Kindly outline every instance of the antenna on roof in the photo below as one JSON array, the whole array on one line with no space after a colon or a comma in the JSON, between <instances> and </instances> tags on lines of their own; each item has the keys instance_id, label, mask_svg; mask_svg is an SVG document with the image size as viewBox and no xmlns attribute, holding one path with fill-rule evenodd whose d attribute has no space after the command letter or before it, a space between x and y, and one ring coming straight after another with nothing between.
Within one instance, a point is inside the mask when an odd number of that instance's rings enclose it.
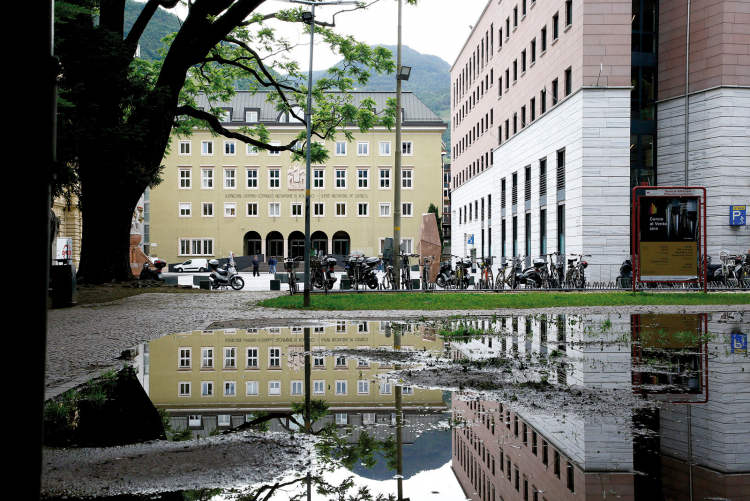
<instances>
[{"instance_id":1,"label":"antenna on roof","mask_svg":"<svg viewBox=\"0 0 750 501\"><path fill-rule=\"evenodd\" d=\"M597 78L597 82L596 85L598 88L599 84L599 78L601 75L603 68L603 62L600 62L600 70L599 74Z\"/></svg>"}]
</instances>

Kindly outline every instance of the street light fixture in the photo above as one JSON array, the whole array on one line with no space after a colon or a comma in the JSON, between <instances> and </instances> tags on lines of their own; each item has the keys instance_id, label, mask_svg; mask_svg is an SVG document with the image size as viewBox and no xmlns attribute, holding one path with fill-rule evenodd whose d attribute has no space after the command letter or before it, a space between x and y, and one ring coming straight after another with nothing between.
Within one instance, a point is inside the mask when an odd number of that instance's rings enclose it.
<instances>
[{"instance_id":1,"label":"street light fixture","mask_svg":"<svg viewBox=\"0 0 750 501\"><path fill-rule=\"evenodd\" d=\"M399 69L395 79L399 80L408 81L410 76L411 68L410 66L406 66L402 65Z\"/></svg>"}]
</instances>

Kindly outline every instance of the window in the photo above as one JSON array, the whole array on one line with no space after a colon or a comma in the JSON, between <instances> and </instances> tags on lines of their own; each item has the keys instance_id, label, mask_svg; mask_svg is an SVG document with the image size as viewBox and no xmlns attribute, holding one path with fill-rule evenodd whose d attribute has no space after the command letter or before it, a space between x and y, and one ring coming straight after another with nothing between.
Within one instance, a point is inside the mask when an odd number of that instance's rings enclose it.
<instances>
[{"instance_id":1,"label":"window","mask_svg":"<svg viewBox=\"0 0 750 501\"><path fill-rule=\"evenodd\" d=\"M347 143L345 142L336 142L335 147L335 155L338 156L345 156L347 153Z\"/></svg>"},{"instance_id":2,"label":"window","mask_svg":"<svg viewBox=\"0 0 750 501\"><path fill-rule=\"evenodd\" d=\"M300 203L292 203L291 206L291 216L294 217L298 217L302 216L302 204Z\"/></svg>"},{"instance_id":3,"label":"window","mask_svg":"<svg viewBox=\"0 0 750 501\"><path fill-rule=\"evenodd\" d=\"M325 171L322 169L313 169L313 188L324 189L326 184L324 183L325 177L324 178Z\"/></svg>"},{"instance_id":4,"label":"window","mask_svg":"<svg viewBox=\"0 0 750 501\"><path fill-rule=\"evenodd\" d=\"M236 369L236 358L237 352L235 347L224 347L224 369Z\"/></svg>"},{"instance_id":5,"label":"window","mask_svg":"<svg viewBox=\"0 0 750 501\"><path fill-rule=\"evenodd\" d=\"M191 217L191 203L179 203L179 217Z\"/></svg>"},{"instance_id":6,"label":"window","mask_svg":"<svg viewBox=\"0 0 750 501\"><path fill-rule=\"evenodd\" d=\"M246 111L245 114L245 121L249 123L257 123L258 121L258 111Z\"/></svg>"},{"instance_id":7,"label":"window","mask_svg":"<svg viewBox=\"0 0 750 501\"><path fill-rule=\"evenodd\" d=\"M279 151L275 151L269 150L268 153L269 156L280 156L281 154L281 152ZM282 144L278 141L272 141L268 143L270 144L268 145L275 146L279 146Z\"/></svg>"},{"instance_id":8,"label":"window","mask_svg":"<svg viewBox=\"0 0 750 501\"><path fill-rule=\"evenodd\" d=\"M178 385L178 394L179 396L188 397L191 395L191 383L189 382L179 382Z\"/></svg>"},{"instance_id":9,"label":"window","mask_svg":"<svg viewBox=\"0 0 750 501\"><path fill-rule=\"evenodd\" d=\"M275 348L269 348L269 368L280 368L280 348L273 347Z\"/></svg>"},{"instance_id":10,"label":"window","mask_svg":"<svg viewBox=\"0 0 750 501\"><path fill-rule=\"evenodd\" d=\"M213 370L214 366L214 347L204 347L201 351L201 369L209 370Z\"/></svg>"},{"instance_id":11,"label":"window","mask_svg":"<svg viewBox=\"0 0 750 501\"><path fill-rule=\"evenodd\" d=\"M565 5L565 19L566 27L572 25L572 0L566 0Z\"/></svg>"},{"instance_id":12,"label":"window","mask_svg":"<svg viewBox=\"0 0 750 501\"><path fill-rule=\"evenodd\" d=\"M383 395L390 395L392 392L392 387L391 383L387 382L381 382L380 387L380 394Z\"/></svg>"},{"instance_id":13,"label":"window","mask_svg":"<svg viewBox=\"0 0 750 501\"><path fill-rule=\"evenodd\" d=\"M358 203L358 217L368 217L369 215L369 203Z\"/></svg>"},{"instance_id":14,"label":"window","mask_svg":"<svg viewBox=\"0 0 750 501\"><path fill-rule=\"evenodd\" d=\"M224 169L224 189L236 189L236 169L232 168Z\"/></svg>"},{"instance_id":15,"label":"window","mask_svg":"<svg viewBox=\"0 0 750 501\"><path fill-rule=\"evenodd\" d=\"M553 106L557 104L558 100L558 79L554 79L552 83L552 102Z\"/></svg>"},{"instance_id":16,"label":"window","mask_svg":"<svg viewBox=\"0 0 750 501\"><path fill-rule=\"evenodd\" d=\"M546 88L540 92L540 114L544 114L546 111Z\"/></svg>"},{"instance_id":17,"label":"window","mask_svg":"<svg viewBox=\"0 0 750 501\"><path fill-rule=\"evenodd\" d=\"M269 189L280 189L280 169L269 169Z\"/></svg>"},{"instance_id":18,"label":"window","mask_svg":"<svg viewBox=\"0 0 750 501\"><path fill-rule=\"evenodd\" d=\"M179 189L191 189L191 169L187 168L188 169L182 168L179 171Z\"/></svg>"},{"instance_id":19,"label":"window","mask_svg":"<svg viewBox=\"0 0 750 501\"><path fill-rule=\"evenodd\" d=\"M529 107L530 113L530 121L534 121L536 117L536 108L535 104L536 104L535 98L531 98Z\"/></svg>"},{"instance_id":20,"label":"window","mask_svg":"<svg viewBox=\"0 0 750 501\"><path fill-rule=\"evenodd\" d=\"M347 425L348 423L348 415L345 413L335 413L335 421L336 425Z\"/></svg>"},{"instance_id":21,"label":"window","mask_svg":"<svg viewBox=\"0 0 750 501\"><path fill-rule=\"evenodd\" d=\"M369 394L370 391L369 386L369 381L367 380L359 380L358 383L358 388L357 393L363 395Z\"/></svg>"},{"instance_id":22,"label":"window","mask_svg":"<svg viewBox=\"0 0 750 501\"><path fill-rule=\"evenodd\" d=\"M259 154L259 148L256 146L250 144L246 144L246 154L249 156L258 156Z\"/></svg>"},{"instance_id":23,"label":"window","mask_svg":"<svg viewBox=\"0 0 750 501\"><path fill-rule=\"evenodd\" d=\"M200 256L205 255L213 255L213 239L179 239L179 256L192 255Z\"/></svg>"},{"instance_id":24,"label":"window","mask_svg":"<svg viewBox=\"0 0 750 501\"><path fill-rule=\"evenodd\" d=\"M178 364L179 369L191 369L191 348L179 348L179 366Z\"/></svg>"},{"instance_id":25,"label":"window","mask_svg":"<svg viewBox=\"0 0 750 501\"><path fill-rule=\"evenodd\" d=\"M365 189L369 188L369 169L358 169L358 176L357 181L358 185L358 189Z\"/></svg>"},{"instance_id":26,"label":"window","mask_svg":"<svg viewBox=\"0 0 750 501\"><path fill-rule=\"evenodd\" d=\"M248 381L246 384L246 395L249 396L258 396L259 394L259 382L257 381Z\"/></svg>"},{"instance_id":27,"label":"window","mask_svg":"<svg viewBox=\"0 0 750 501\"><path fill-rule=\"evenodd\" d=\"M527 54L525 48L522 52L521 57L521 70L522 74L525 73L526 69L526 58Z\"/></svg>"},{"instance_id":28,"label":"window","mask_svg":"<svg viewBox=\"0 0 750 501\"><path fill-rule=\"evenodd\" d=\"M294 395L302 395L303 393L303 382L301 381L292 381L291 384L291 394Z\"/></svg>"},{"instance_id":29,"label":"window","mask_svg":"<svg viewBox=\"0 0 750 501\"><path fill-rule=\"evenodd\" d=\"M391 169L382 169L382 167L379 171L380 189L390 189L390 177Z\"/></svg>"},{"instance_id":30,"label":"window","mask_svg":"<svg viewBox=\"0 0 750 501\"><path fill-rule=\"evenodd\" d=\"M402 169L402 188L407 189L413 189L413 169Z\"/></svg>"},{"instance_id":31,"label":"window","mask_svg":"<svg viewBox=\"0 0 750 501\"><path fill-rule=\"evenodd\" d=\"M518 25L518 6L515 6L513 10L513 24L514 30Z\"/></svg>"},{"instance_id":32,"label":"window","mask_svg":"<svg viewBox=\"0 0 750 501\"><path fill-rule=\"evenodd\" d=\"M347 395L347 381L345 380L336 380L335 383L335 394L338 395Z\"/></svg>"},{"instance_id":33,"label":"window","mask_svg":"<svg viewBox=\"0 0 750 501\"><path fill-rule=\"evenodd\" d=\"M405 217L413 217L412 206L413 204L409 202L410 203L402 203L402 216Z\"/></svg>"},{"instance_id":34,"label":"window","mask_svg":"<svg viewBox=\"0 0 750 501\"><path fill-rule=\"evenodd\" d=\"M552 23L553 39L553 44L559 37L559 13L556 13L553 17Z\"/></svg>"},{"instance_id":35,"label":"window","mask_svg":"<svg viewBox=\"0 0 750 501\"><path fill-rule=\"evenodd\" d=\"M318 395L324 395L325 393L325 381L323 380L315 380L313 383L313 394Z\"/></svg>"},{"instance_id":36,"label":"window","mask_svg":"<svg viewBox=\"0 0 750 501\"><path fill-rule=\"evenodd\" d=\"M390 156L391 154L391 143L392 142L389 141L385 142L379 142L379 155L382 156Z\"/></svg>"},{"instance_id":37,"label":"window","mask_svg":"<svg viewBox=\"0 0 750 501\"><path fill-rule=\"evenodd\" d=\"M335 174L335 189L346 189L346 177L347 171L344 169L336 169Z\"/></svg>"},{"instance_id":38,"label":"window","mask_svg":"<svg viewBox=\"0 0 750 501\"><path fill-rule=\"evenodd\" d=\"M277 396L281 394L281 382L279 381L269 381L269 392L268 394L272 396Z\"/></svg>"},{"instance_id":39,"label":"window","mask_svg":"<svg viewBox=\"0 0 750 501\"><path fill-rule=\"evenodd\" d=\"M182 156L191 155L191 142L189 141L180 141L179 144L179 155L184 155Z\"/></svg>"},{"instance_id":40,"label":"window","mask_svg":"<svg viewBox=\"0 0 750 501\"><path fill-rule=\"evenodd\" d=\"M213 189L213 169L202 169L202 189Z\"/></svg>"},{"instance_id":41,"label":"window","mask_svg":"<svg viewBox=\"0 0 750 501\"><path fill-rule=\"evenodd\" d=\"M225 208L224 215L226 217L236 217L236 203L230 203L226 202L228 203L224 203L224 210Z\"/></svg>"},{"instance_id":42,"label":"window","mask_svg":"<svg viewBox=\"0 0 750 501\"><path fill-rule=\"evenodd\" d=\"M259 189L258 180L258 168L249 168L246 170L247 174L247 183L246 187L249 189Z\"/></svg>"},{"instance_id":43,"label":"window","mask_svg":"<svg viewBox=\"0 0 750 501\"><path fill-rule=\"evenodd\" d=\"M405 141L403 142L402 143L402 155L410 156L413 155L413 142L411 141Z\"/></svg>"},{"instance_id":44,"label":"window","mask_svg":"<svg viewBox=\"0 0 750 501\"><path fill-rule=\"evenodd\" d=\"M558 252L561 254L565 254L565 205L558 205L557 212L558 210L557 217L558 215L557 228Z\"/></svg>"},{"instance_id":45,"label":"window","mask_svg":"<svg viewBox=\"0 0 750 501\"><path fill-rule=\"evenodd\" d=\"M541 53L545 52L547 48L547 28L545 25L541 30L540 40L541 44Z\"/></svg>"},{"instance_id":46,"label":"window","mask_svg":"<svg viewBox=\"0 0 750 501\"><path fill-rule=\"evenodd\" d=\"M210 156L213 155L213 141L202 141L201 144L201 151L202 155Z\"/></svg>"},{"instance_id":47,"label":"window","mask_svg":"<svg viewBox=\"0 0 750 501\"><path fill-rule=\"evenodd\" d=\"M390 217L391 215L391 204L389 203L380 203L380 217Z\"/></svg>"},{"instance_id":48,"label":"window","mask_svg":"<svg viewBox=\"0 0 750 501\"><path fill-rule=\"evenodd\" d=\"M259 367L259 349L256 347L248 347L246 353L247 354L246 361L246 368L252 368L254 369Z\"/></svg>"},{"instance_id":49,"label":"window","mask_svg":"<svg viewBox=\"0 0 750 501\"><path fill-rule=\"evenodd\" d=\"M271 202L270 204L269 202L269 217L280 217L280 203Z\"/></svg>"},{"instance_id":50,"label":"window","mask_svg":"<svg viewBox=\"0 0 750 501\"><path fill-rule=\"evenodd\" d=\"M224 141L224 155L229 156L235 156L236 154L236 142L234 141Z\"/></svg>"},{"instance_id":51,"label":"window","mask_svg":"<svg viewBox=\"0 0 750 501\"><path fill-rule=\"evenodd\" d=\"M346 202L342 202L344 203L337 203L335 204L336 210L336 217L346 217L346 206L347 206Z\"/></svg>"},{"instance_id":52,"label":"window","mask_svg":"<svg viewBox=\"0 0 750 501\"><path fill-rule=\"evenodd\" d=\"M236 382L234 381L225 381L224 384L224 396L236 396Z\"/></svg>"},{"instance_id":53,"label":"window","mask_svg":"<svg viewBox=\"0 0 750 501\"><path fill-rule=\"evenodd\" d=\"M209 397L214 395L214 384L213 382L203 381L201 387L201 396L205 397Z\"/></svg>"},{"instance_id":54,"label":"window","mask_svg":"<svg viewBox=\"0 0 750 501\"><path fill-rule=\"evenodd\" d=\"M369 142L358 142L357 145L357 155L360 156L369 156Z\"/></svg>"},{"instance_id":55,"label":"window","mask_svg":"<svg viewBox=\"0 0 750 501\"><path fill-rule=\"evenodd\" d=\"M536 59L536 39L531 40L530 51L530 64L532 65L535 63Z\"/></svg>"},{"instance_id":56,"label":"window","mask_svg":"<svg viewBox=\"0 0 750 501\"><path fill-rule=\"evenodd\" d=\"M513 80L514 84L517 80L518 76L518 63L517 59L513 61Z\"/></svg>"},{"instance_id":57,"label":"window","mask_svg":"<svg viewBox=\"0 0 750 501\"><path fill-rule=\"evenodd\" d=\"M227 122L231 121L231 109L223 109L220 113L219 117L218 117L221 122Z\"/></svg>"},{"instance_id":58,"label":"window","mask_svg":"<svg viewBox=\"0 0 750 501\"><path fill-rule=\"evenodd\" d=\"M569 67L569 68L565 70L564 78L565 92L565 96L567 96L571 94L572 90L572 68Z\"/></svg>"},{"instance_id":59,"label":"window","mask_svg":"<svg viewBox=\"0 0 750 501\"><path fill-rule=\"evenodd\" d=\"M313 215L317 217L323 217L325 216L324 203L319 203L317 202L313 204Z\"/></svg>"},{"instance_id":60,"label":"window","mask_svg":"<svg viewBox=\"0 0 750 501\"><path fill-rule=\"evenodd\" d=\"M246 204L247 210L247 217L258 217L258 203L254 202L249 202Z\"/></svg>"}]
</instances>

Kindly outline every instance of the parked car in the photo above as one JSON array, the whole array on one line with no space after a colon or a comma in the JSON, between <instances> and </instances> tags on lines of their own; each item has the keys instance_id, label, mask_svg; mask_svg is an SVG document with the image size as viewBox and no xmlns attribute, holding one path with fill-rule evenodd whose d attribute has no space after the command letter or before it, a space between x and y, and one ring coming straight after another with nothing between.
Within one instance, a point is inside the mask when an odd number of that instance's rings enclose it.
<instances>
[{"instance_id":1,"label":"parked car","mask_svg":"<svg viewBox=\"0 0 750 501\"><path fill-rule=\"evenodd\" d=\"M190 259L174 266L174 271L180 273L184 271L193 271L204 272L208 271L208 259Z\"/></svg>"}]
</instances>

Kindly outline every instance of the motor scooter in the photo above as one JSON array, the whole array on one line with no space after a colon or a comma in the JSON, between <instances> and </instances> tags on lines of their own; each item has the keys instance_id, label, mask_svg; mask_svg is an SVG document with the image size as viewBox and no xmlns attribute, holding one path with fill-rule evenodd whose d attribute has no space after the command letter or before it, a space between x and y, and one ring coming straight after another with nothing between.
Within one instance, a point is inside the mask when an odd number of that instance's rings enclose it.
<instances>
[{"instance_id":1,"label":"motor scooter","mask_svg":"<svg viewBox=\"0 0 750 501\"><path fill-rule=\"evenodd\" d=\"M219 261L215 259L211 259L208 263L212 271L209 277L212 289L218 289L224 287L230 287L235 290L241 290L244 286L244 279L237 273L233 259L231 259L223 266L219 269Z\"/></svg>"},{"instance_id":2,"label":"motor scooter","mask_svg":"<svg viewBox=\"0 0 750 501\"><path fill-rule=\"evenodd\" d=\"M164 281L162 270L167 264L164 260L155 260L153 263L155 269L150 269L150 262L145 262L138 279L143 280Z\"/></svg>"}]
</instances>

